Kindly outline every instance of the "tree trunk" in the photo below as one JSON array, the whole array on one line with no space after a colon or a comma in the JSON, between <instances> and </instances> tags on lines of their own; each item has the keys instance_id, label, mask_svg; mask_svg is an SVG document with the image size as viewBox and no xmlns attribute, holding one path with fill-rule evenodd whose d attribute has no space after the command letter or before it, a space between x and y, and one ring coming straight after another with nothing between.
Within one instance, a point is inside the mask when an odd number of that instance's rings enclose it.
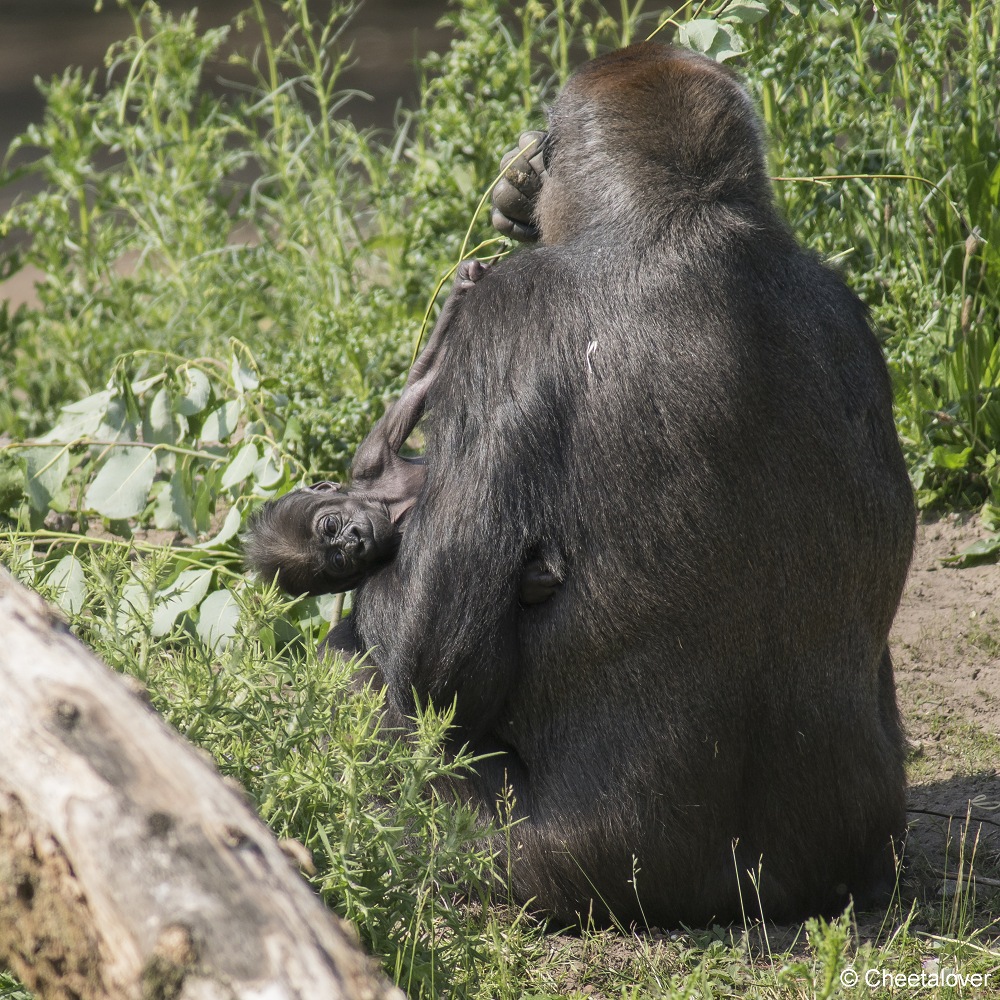
<instances>
[{"instance_id":1,"label":"tree trunk","mask_svg":"<svg viewBox=\"0 0 1000 1000\"><path fill-rule=\"evenodd\" d=\"M21 588L0 566L0 959L43 998L155 998L161 1000L324 997L398 1000L404 995L378 975L359 947L349 926L331 914L295 871L279 845L234 788L223 780L209 761L172 731L127 685L80 644L40 599Z\"/></svg>"}]
</instances>

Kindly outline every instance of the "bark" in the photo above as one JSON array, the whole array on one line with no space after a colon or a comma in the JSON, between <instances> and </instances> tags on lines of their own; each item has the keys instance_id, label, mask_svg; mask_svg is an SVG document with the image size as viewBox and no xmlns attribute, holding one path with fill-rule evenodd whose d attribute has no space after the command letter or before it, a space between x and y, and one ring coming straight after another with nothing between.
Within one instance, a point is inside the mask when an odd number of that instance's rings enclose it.
<instances>
[{"instance_id":1,"label":"bark","mask_svg":"<svg viewBox=\"0 0 1000 1000\"><path fill-rule=\"evenodd\" d=\"M131 688L80 644L40 599L21 588L0 566L0 959L43 998L155 998L159 1000L309 997L396 1000L404 996L375 972L350 927L330 913L295 871L285 853L236 789L219 775L209 760L173 732Z\"/></svg>"}]
</instances>

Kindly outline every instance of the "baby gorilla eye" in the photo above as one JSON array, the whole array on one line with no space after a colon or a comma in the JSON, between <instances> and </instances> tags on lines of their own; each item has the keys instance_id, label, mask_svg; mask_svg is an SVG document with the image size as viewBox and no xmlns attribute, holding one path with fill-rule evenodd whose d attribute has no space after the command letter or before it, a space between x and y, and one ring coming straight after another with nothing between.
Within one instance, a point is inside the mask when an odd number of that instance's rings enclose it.
<instances>
[{"instance_id":1,"label":"baby gorilla eye","mask_svg":"<svg viewBox=\"0 0 1000 1000\"><path fill-rule=\"evenodd\" d=\"M332 560L335 567L340 570L345 568L347 561L343 552L338 549L333 553Z\"/></svg>"},{"instance_id":2,"label":"baby gorilla eye","mask_svg":"<svg viewBox=\"0 0 1000 1000\"><path fill-rule=\"evenodd\" d=\"M321 523L321 528L324 533L329 536L334 537L338 535L340 531L340 517L331 514L325 517Z\"/></svg>"}]
</instances>

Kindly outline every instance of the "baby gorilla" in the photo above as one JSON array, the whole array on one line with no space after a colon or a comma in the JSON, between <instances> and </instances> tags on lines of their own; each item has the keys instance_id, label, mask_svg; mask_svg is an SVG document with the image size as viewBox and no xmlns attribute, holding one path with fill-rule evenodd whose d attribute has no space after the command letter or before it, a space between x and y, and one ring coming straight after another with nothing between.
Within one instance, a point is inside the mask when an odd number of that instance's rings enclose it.
<instances>
[{"instance_id":1,"label":"baby gorilla","mask_svg":"<svg viewBox=\"0 0 1000 1000\"><path fill-rule=\"evenodd\" d=\"M393 558L398 550L405 519L417 499L427 474L422 458L405 458L398 453L423 413L427 394L438 373L445 350L445 334L462 297L488 270L480 261L470 260L460 263L455 282L425 348L412 367L399 400L379 420L354 455L351 488L344 491L338 483L320 482L267 502L251 515L243 542L247 563L266 580L276 579L282 590L294 595L338 593L354 589L373 571ZM562 571L537 558L524 565L519 586L519 600L524 604L538 604L550 598L562 581Z\"/></svg>"},{"instance_id":2,"label":"baby gorilla","mask_svg":"<svg viewBox=\"0 0 1000 1000\"><path fill-rule=\"evenodd\" d=\"M342 491L339 483L323 481L291 492L266 503L251 516L243 545L247 561L265 580L276 579L282 589L293 595L336 593L353 589L375 568L393 557L400 543L402 511L394 518L391 508L383 499L358 490Z\"/></svg>"}]
</instances>

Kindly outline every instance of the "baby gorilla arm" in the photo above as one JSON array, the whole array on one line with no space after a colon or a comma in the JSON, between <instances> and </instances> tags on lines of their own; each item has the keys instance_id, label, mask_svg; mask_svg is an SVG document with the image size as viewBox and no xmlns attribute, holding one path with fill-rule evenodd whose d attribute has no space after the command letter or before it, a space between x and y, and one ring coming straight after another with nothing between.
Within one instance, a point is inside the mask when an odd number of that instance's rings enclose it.
<instances>
[{"instance_id":1,"label":"baby gorilla arm","mask_svg":"<svg viewBox=\"0 0 1000 1000\"><path fill-rule=\"evenodd\" d=\"M469 259L459 264L453 286L424 349L411 368L401 396L385 413L359 447L352 465L352 493L386 503L395 521L402 519L414 503L425 478L422 462L407 459L397 454L423 414L427 396L438 374L446 347L446 333L462 298L486 272L487 268L479 260Z\"/></svg>"},{"instance_id":2,"label":"baby gorilla arm","mask_svg":"<svg viewBox=\"0 0 1000 1000\"><path fill-rule=\"evenodd\" d=\"M352 489L342 491L337 483L321 482L265 503L251 518L243 540L247 562L266 580L276 579L282 588L293 595L335 593L353 589L373 570L396 555L401 535L400 525L415 501L425 480L422 460L409 460L397 454L422 414L428 392L439 371L447 328L461 298L487 270L479 261L471 260L460 263L455 282L425 348L411 369L400 400L385 413L359 448L354 460Z\"/></svg>"}]
</instances>

